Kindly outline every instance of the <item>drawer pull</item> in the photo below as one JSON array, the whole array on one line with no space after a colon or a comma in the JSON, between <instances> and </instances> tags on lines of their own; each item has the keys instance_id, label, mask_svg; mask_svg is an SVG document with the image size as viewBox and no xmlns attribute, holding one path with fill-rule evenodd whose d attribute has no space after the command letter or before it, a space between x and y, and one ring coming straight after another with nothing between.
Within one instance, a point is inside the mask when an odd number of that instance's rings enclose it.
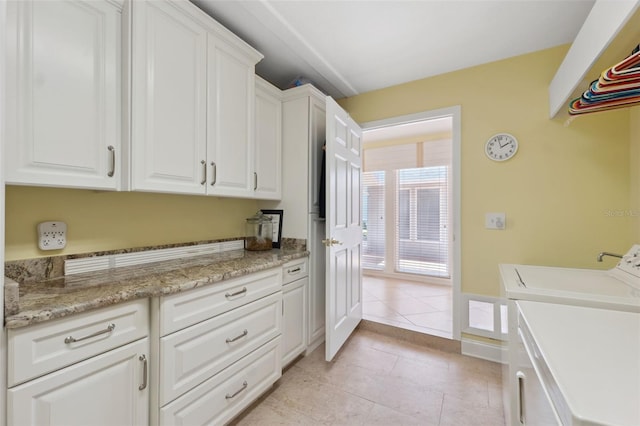
<instances>
[{"instance_id":1,"label":"drawer pull","mask_svg":"<svg viewBox=\"0 0 640 426\"><path fill-rule=\"evenodd\" d=\"M143 390L147 387L148 371L148 362L145 355L144 354L139 357L139 360L143 362L143 383L139 386L139 390Z\"/></svg>"},{"instance_id":2,"label":"drawer pull","mask_svg":"<svg viewBox=\"0 0 640 426\"><path fill-rule=\"evenodd\" d=\"M226 293L225 296L227 298L231 298L237 296L246 294L248 288L244 287L242 289L236 292L232 293Z\"/></svg>"},{"instance_id":3,"label":"drawer pull","mask_svg":"<svg viewBox=\"0 0 640 426\"><path fill-rule=\"evenodd\" d=\"M231 399L233 398L243 391L248 387L248 385L247 381L244 381L242 385L242 387L232 394L226 394L225 398L227 399Z\"/></svg>"},{"instance_id":4,"label":"drawer pull","mask_svg":"<svg viewBox=\"0 0 640 426\"><path fill-rule=\"evenodd\" d=\"M78 342L94 337L104 334L112 332L115 328L115 324L112 323L108 325L108 326L105 330L99 331L94 333L77 339L71 336L69 336L63 341L67 344Z\"/></svg>"},{"instance_id":5,"label":"drawer pull","mask_svg":"<svg viewBox=\"0 0 640 426\"><path fill-rule=\"evenodd\" d=\"M231 343L236 341L248 335L248 331L249 330L245 329L242 334L239 335L234 338L228 338L226 339L226 343Z\"/></svg>"},{"instance_id":6,"label":"drawer pull","mask_svg":"<svg viewBox=\"0 0 640 426\"><path fill-rule=\"evenodd\" d=\"M287 271L288 274L296 273L301 271L301 268L299 267L296 268L288 270Z\"/></svg>"}]
</instances>

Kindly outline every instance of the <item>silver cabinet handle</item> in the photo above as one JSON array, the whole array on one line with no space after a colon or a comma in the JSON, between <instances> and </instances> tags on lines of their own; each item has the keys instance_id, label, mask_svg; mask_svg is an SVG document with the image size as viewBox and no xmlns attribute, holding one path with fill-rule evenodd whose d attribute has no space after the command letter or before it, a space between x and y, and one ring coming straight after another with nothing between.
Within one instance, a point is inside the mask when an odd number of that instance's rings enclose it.
<instances>
[{"instance_id":1,"label":"silver cabinet handle","mask_svg":"<svg viewBox=\"0 0 640 426\"><path fill-rule=\"evenodd\" d=\"M110 170L107 174L108 177L113 177L115 173L116 163L115 152L115 148L111 145L110 144L107 148L110 153L111 166Z\"/></svg>"},{"instance_id":2,"label":"silver cabinet handle","mask_svg":"<svg viewBox=\"0 0 640 426\"><path fill-rule=\"evenodd\" d=\"M226 293L225 296L227 298L231 298L236 296L243 295L247 292L247 288L245 287L242 288L242 289L233 293Z\"/></svg>"},{"instance_id":3,"label":"silver cabinet handle","mask_svg":"<svg viewBox=\"0 0 640 426\"><path fill-rule=\"evenodd\" d=\"M212 168L212 173L213 177L212 179L211 186L214 186L216 182L217 178L217 167L216 163L212 161L210 164L211 164Z\"/></svg>"},{"instance_id":4,"label":"silver cabinet handle","mask_svg":"<svg viewBox=\"0 0 640 426\"><path fill-rule=\"evenodd\" d=\"M144 354L139 357L139 361L143 361L143 383L139 386L138 390L143 390L147 387L148 369L148 362L145 355Z\"/></svg>"},{"instance_id":5,"label":"silver cabinet handle","mask_svg":"<svg viewBox=\"0 0 640 426\"><path fill-rule=\"evenodd\" d=\"M94 333L77 339L71 336L66 337L64 341L67 344L78 342L94 337L104 334L112 332L115 328L115 324L112 323L108 325L108 326L105 330L99 331Z\"/></svg>"},{"instance_id":6,"label":"silver cabinet handle","mask_svg":"<svg viewBox=\"0 0 640 426\"><path fill-rule=\"evenodd\" d=\"M257 190L258 180L257 172L254 172L254 191Z\"/></svg>"},{"instance_id":7,"label":"silver cabinet handle","mask_svg":"<svg viewBox=\"0 0 640 426\"><path fill-rule=\"evenodd\" d=\"M242 333L234 338L228 338L226 339L226 343L231 343L236 341L248 335L248 331L246 328Z\"/></svg>"},{"instance_id":8,"label":"silver cabinet handle","mask_svg":"<svg viewBox=\"0 0 640 426\"><path fill-rule=\"evenodd\" d=\"M207 173L206 162L205 160L201 160L201 164L203 168L203 177L200 183L201 185L205 185L207 180Z\"/></svg>"},{"instance_id":9,"label":"silver cabinet handle","mask_svg":"<svg viewBox=\"0 0 640 426\"><path fill-rule=\"evenodd\" d=\"M525 375L521 371L517 371L516 375L518 382L518 402L519 408L518 408L520 424L525 425L525 409L524 404L525 406L524 385Z\"/></svg>"},{"instance_id":10,"label":"silver cabinet handle","mask_svg":"<svg viewBox=\"0 0 640 426\"><path fill-rule=\"evenodd\" d=\"M231 399L233 398L243 391L248 387L248 385L247 381L244 381L242 387L238 390L232 394L226 394L225 397L227 399Z\"/></svg>"}]
</instances>

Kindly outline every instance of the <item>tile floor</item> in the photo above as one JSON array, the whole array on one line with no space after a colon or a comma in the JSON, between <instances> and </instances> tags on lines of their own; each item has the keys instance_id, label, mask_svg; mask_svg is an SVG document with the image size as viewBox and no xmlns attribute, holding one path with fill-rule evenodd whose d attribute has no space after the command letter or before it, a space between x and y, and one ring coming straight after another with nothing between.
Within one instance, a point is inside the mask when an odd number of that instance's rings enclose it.
<instances>
[{"instance_id":1,"label":"tile floor","mask_svg":"<svg viewBox=\"0 0 640 426\"><path fill-rule=\"evenodd\" d=\"M358 328L331 363L324 362L324 345L320 347L308 356L300 359L287 369L280 380L255 404L232 423L236 426L302 425L306 426L325 425L366 426L383 425L497 426L504 425L501 388L501 370L499 364L433 349L406 341Z\"/></svg>"},{"instance_id":2,"label":"tile floor","mask_svg":"<svg viewBox=\"0 0 640 426\"><path fill-rule=\"evenodd\" d=\"M452 338L452 290L450 286L436 285L411 281L367 276L363 276L363 318L372 321L424 333L448 338Z\"/></svg>"}]
</instances>

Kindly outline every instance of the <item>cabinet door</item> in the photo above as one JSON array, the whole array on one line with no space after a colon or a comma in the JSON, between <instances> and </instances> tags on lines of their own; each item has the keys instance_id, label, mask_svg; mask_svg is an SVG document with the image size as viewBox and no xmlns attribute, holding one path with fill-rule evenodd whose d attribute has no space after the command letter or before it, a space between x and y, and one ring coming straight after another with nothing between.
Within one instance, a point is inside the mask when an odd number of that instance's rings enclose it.
<instances>
[{"instance_id":1,"label":"cabinet door","mask_svg":"<svg viewBox=\"0 0 640 426\"><path fill-rule=\"evenodd\" d=\"M255 154L254 177L254 197L261 199L280 199L282 188L282 138L281 134L282 122L282 103L280 97L280 90L272 86L268 83L258 78L256 82L255 113Z\"/></svg>"},{"instance_id":2,"label":"cabinet door","mask_svg":"<svg viewBox=\"0 0 640 426\"><path fill-rule=\"evenodd\" d=\"M67 426L102 425L106 426L119 425L148 425L148 389L145 375L148 370L145 360L149 358L149 342L146 338L44 376L8 390L8 405L7 422L12 425L63 425Z\"/></svg>"},{"instance_id":3,"label":"cabinet door","mask_svg":"<svg viewBox=\"0 0 640 426\"><path fill-rule=\"evenodd\" d=\"M121 111L121 29L122 11L110 1L12 1L8 3L7 60L7 138L5 164L6 183L103 189L120 189Z\"/></svg>"},{"instance_id":4,"label":"cabinet door","mask_svg":"<svg viewBox=\"0 0 640 426\"><path fill-rule=\"evenodd\" d=\"M244 197L252 197L254 184L253 167L253 139L255 76L255 64L231 46L209 33L208 78L208 118L207 149L210 172L208 194Z\"/></svg>"},{"instance_id":5,"label":"cabinet door","mask_svg":"<svg viewBox=\"0 0 640 426\"><path fill-rule=\"evenodd\" d=\"M306 322L307 311L306 307L309 278L304 278L293 282L283 287L283 365L285 365L294 359L305 350L307 345L306 338Z\"/></svg>"},{"instance_id":6,"label":"cabinet door","mask_svg":"<svg viewBox=\"0 0 640 426\"><path fill-rule=\"evenodd\" d=\"M325 237L325 221L318 218L317 213L310 216L310 248L309 275L310 279L309 292L309 321L308 340L309 350L313 349L324 340L325 330L325 280L326 248L322 242Z\"/></svg>"},{"instance_id":7,"label":"cabinet door","mask_svg":"<svg viewBox=\"0 0 640 426\"><path fill-rule=\"evenodd\" d=\"M190 14L195 6L185 2L171 2L164 0L133 1L132 62L132 189L176 193L205 194L206 177L206 82L207 30Z\"/></svg>"}]
</instances>

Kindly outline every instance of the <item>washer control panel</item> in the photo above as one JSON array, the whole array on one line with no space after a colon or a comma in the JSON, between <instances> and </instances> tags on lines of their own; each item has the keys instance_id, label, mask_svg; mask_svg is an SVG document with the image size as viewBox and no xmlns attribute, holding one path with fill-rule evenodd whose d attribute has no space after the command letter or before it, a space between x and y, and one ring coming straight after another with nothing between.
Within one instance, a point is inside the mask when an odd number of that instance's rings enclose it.
<instances>
[{"instance_id":1,"label":"washer control panel","mask_svg":"<svg viewBox=\"0 0 640 426\"><path fill-rule=\"evenodd\" d=\"M622 258L618 264L615 269L617 269L631 275L640 281L640 244L634 244L631 248Z\"/></svg>"}]
</instances>

